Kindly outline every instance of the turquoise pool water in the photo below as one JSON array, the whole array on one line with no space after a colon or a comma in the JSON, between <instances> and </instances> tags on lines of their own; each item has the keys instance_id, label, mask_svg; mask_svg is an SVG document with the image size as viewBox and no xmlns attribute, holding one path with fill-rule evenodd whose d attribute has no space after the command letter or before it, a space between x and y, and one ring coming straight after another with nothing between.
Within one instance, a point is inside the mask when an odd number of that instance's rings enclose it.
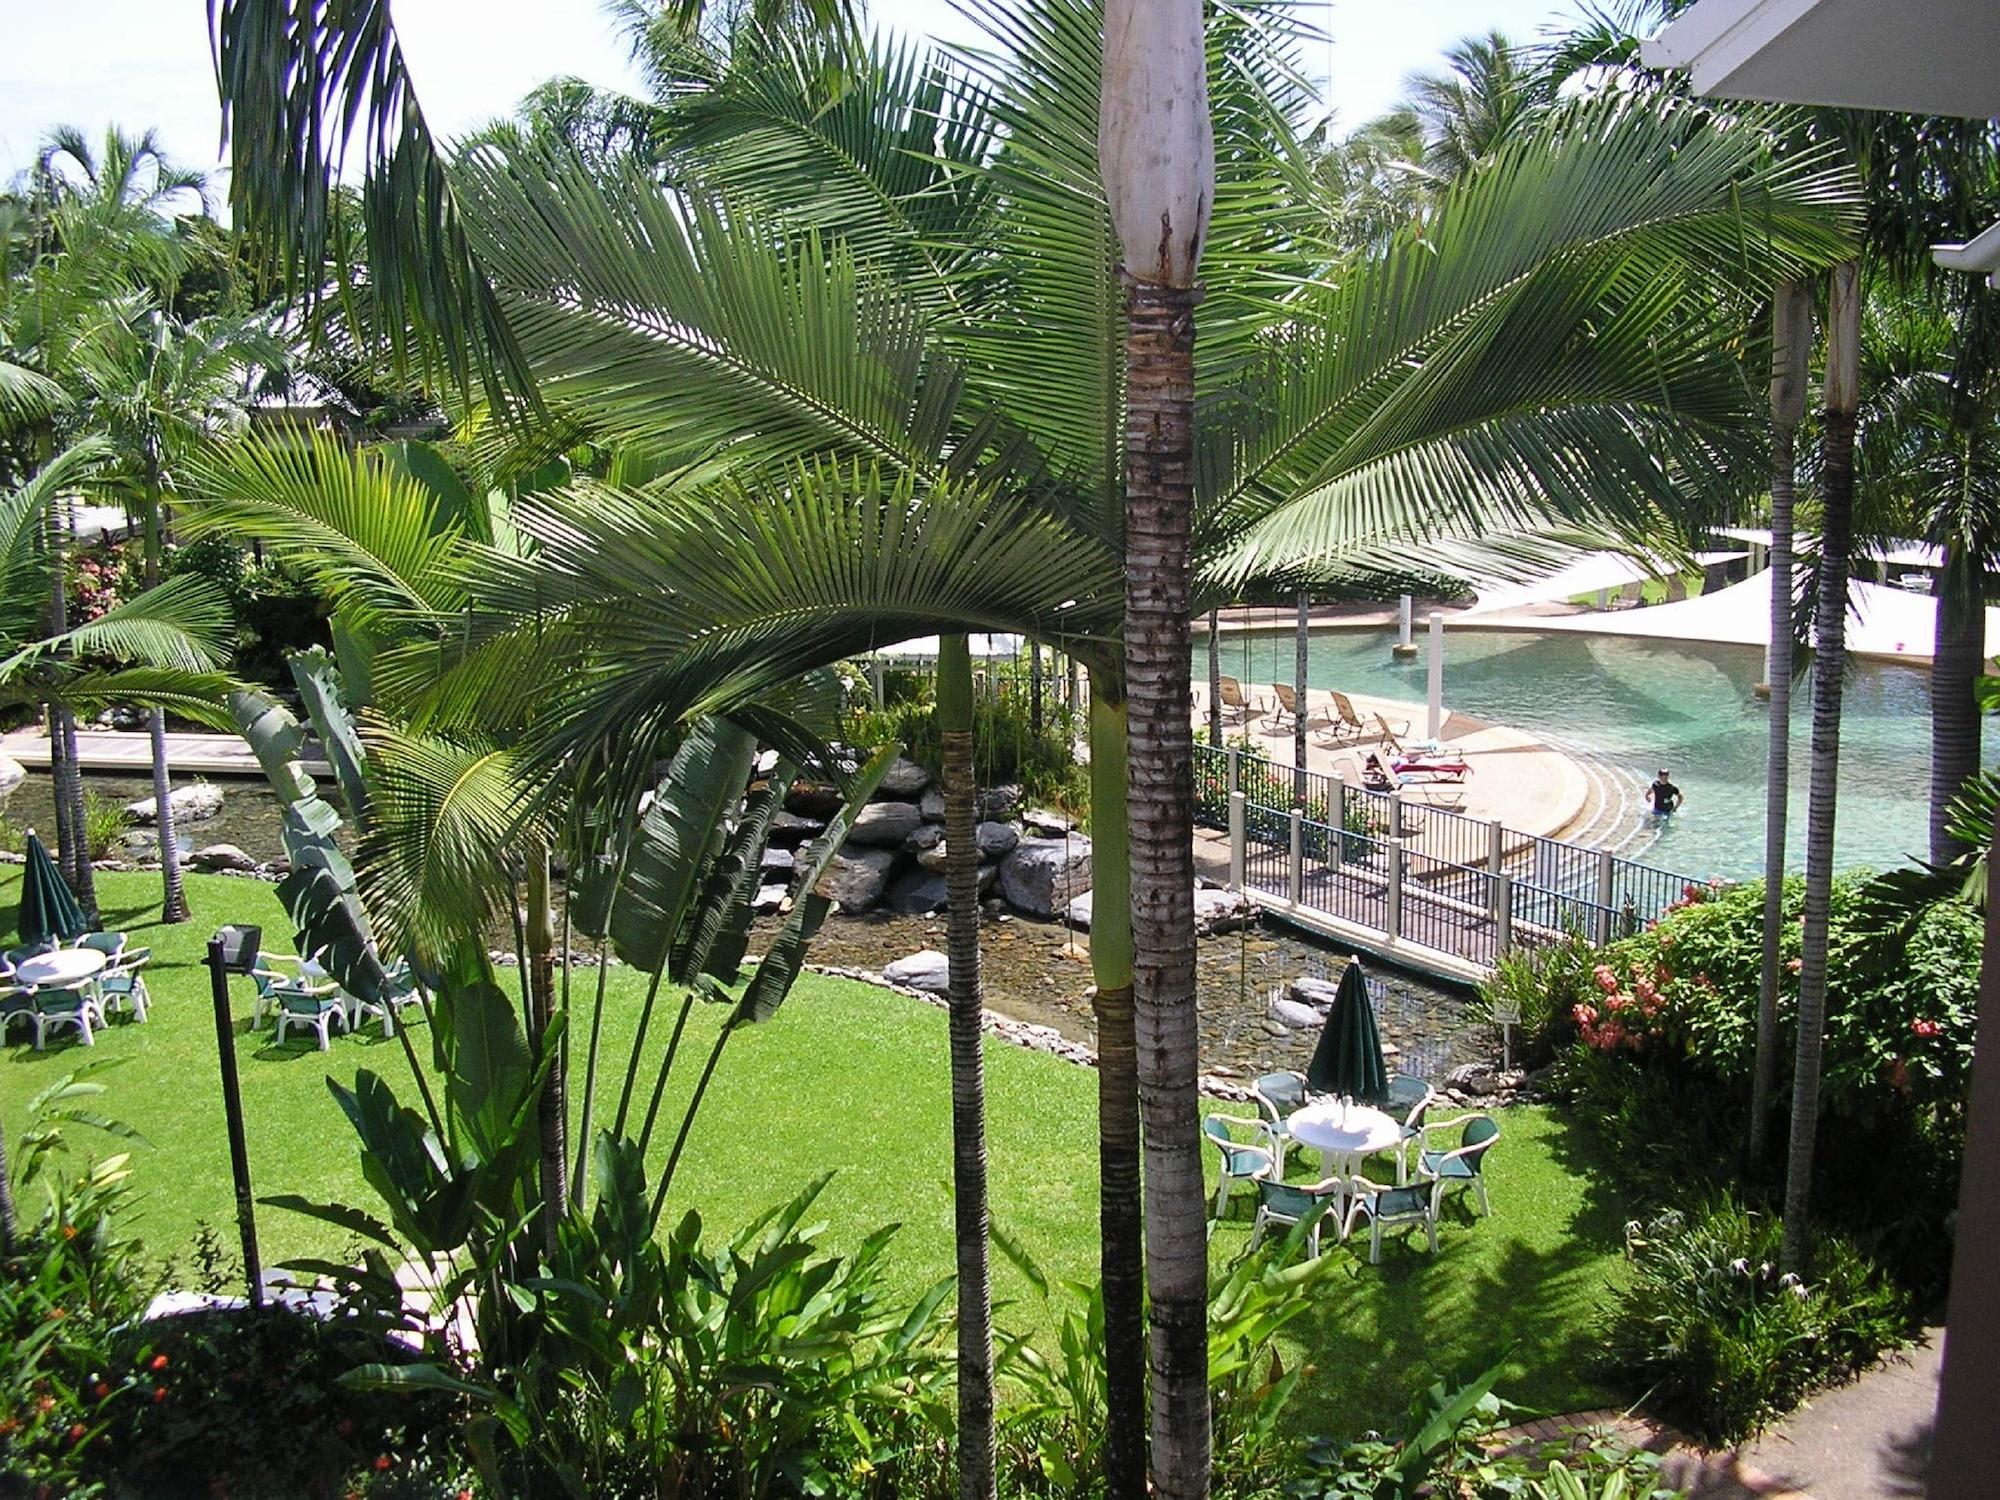
<instances>
[{"instance_id":1,"label":"turquoise pool water","mask_svg":"<svg viewBox=\"0 0 2000 1500\"><path fill-rule=\"evenodd\" d=\"M1631 789L1667 765L1687 804L1639 857L1686 874L1738 878L1761 875L1768 708L1751 693L1761 676L1761 653L1751 649L1563 633L1453 630L1445 635L1444 699L1448 708L1580 746L1622 773ZM1842 866L1890 867L1923 850L1926 841L1929 697L1927 671L1892 664L1852 663L1844 695L1837 857ZM1420 630L1415 661L1392 662L1393 631L1315 631L1309 655L1309 684L1422 702L1426 696L1428 644ZM1268 634L1224 639L1223 671L1248 683L1290 682L1294 674L1294 637ZM1810 676L1794 684L1788 861L1802 868L1810 724ZM1196 675L1206 674L1205 646L1197 645ZM2000 740L1989 727L1987 753L1990 761Z\"/></svg>"}]
</instances>

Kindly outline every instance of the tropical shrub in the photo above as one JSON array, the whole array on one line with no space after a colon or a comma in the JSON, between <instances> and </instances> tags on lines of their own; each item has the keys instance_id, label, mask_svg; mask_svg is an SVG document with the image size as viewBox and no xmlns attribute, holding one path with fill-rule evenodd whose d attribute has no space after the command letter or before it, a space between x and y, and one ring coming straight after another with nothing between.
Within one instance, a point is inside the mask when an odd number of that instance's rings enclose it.
<instances>
[{"instance_id":1,"label":"tropical shrub","mask_svg":"<svg viewBox=\"0 0 2000 1500\"><path fill-rule=\"evenodd\" d=\"M1634 1388L1646 1390L1650 1406L1708 1442L1736 1443L1793 1408L1813 1390L1856 1374L1885 1348L1905 1341L1909 1324L1909 1300L1887 1275L1847 1241L1830 1233L1817 1236L1807 1277L1782 1275L1776 1270L1783 1225L1776 1216L1756 1213L1726 1196L1690 1213L1672 1212L1626 1229L1631 1281L1619 1293L1608 1318L1605 1341L1613 1371Z\"/></svg>"},{"instance_id":2,"label":"tropical shrub","mask_svg":"<svg viewBox=\"0 0 2000 1500\"><path fill-rule=\"evenodd\" d=\"M1520 1066L1532 1068L1549 1063L1576 1039L1576 1008L1594 1003L1600 994L1592 975L1597 960L1593 944L1574 931L1557 942L1538 948L1516 948L1500 956L1491 977L1480 988L1490 1014L1505 1009L1519 1018L1512 1023L1515 1060Z\"/></svg>"},{"instance_id":3,"label":"tropical shrub","mask_svg":"<svg viewBox=\"0 0 2000 1500\"><path fill-rule=\"evenodd\" d=\"M84 794L84 811L85 845L92 860L104 859L116 850L130 821L122 803L87 789Z\"/></svg>"},{"instance_id":4,"label":"tropical shrub","mask_svg":"<svg viewBox=\"0 0 2000 1500\"><path fill-rule=\"evenodd\" d=\"M974 699L975 772L980 786L1019 784L1030 802L1052 805L1079 817L1087 815L1089 802L1087 766L1080 761L1075 747L1083 729L1078 716L1051 692L1045 693L1041 725L1033 722L1029 695L1018 687L1013 691ZM856 745L903 744L907 756L936 775L941 771L942 746L932 696L927 689L901 697L884 693L892 699L886 708L864 708L849 714L842 723L841 736Z\"/></svg>"}]
</instances>

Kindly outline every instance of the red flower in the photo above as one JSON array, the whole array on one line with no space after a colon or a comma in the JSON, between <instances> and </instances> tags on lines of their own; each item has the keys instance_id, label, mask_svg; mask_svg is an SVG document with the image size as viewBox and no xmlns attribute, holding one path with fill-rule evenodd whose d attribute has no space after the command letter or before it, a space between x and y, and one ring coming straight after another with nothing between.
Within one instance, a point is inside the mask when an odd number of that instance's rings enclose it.
<instances>
[{"instance_id":1,"label":"red flower","mask_svg":"<svg viewBox=\"0 0 2000 1500\"><path fill-rule=\"evenodd\" d=\"M111 1391L107 1383L99 1382L93 1388L92 1392L95 1398L101 1401L109 1398Z\"/></svg>"},{"instance_id":2,"label":"red flower","mask_svg":"<svg viewBox=\"0 0 2000 1500\"><path fill-rule=\"evenodd\" d=\"M1600 990L1609 996L1617 992L1620 982L1618 976L1609 965L1599 964L1593 969L1593 977Z\"/></svg>"},{"instance_id":3,"label":"red flower","mask_svg":"<svg viewBox=\"0 0 2000 1500\"><path fill-rule=\"evenodd\" d=\"M1916 1036L1923 1038L1933 1038L1941 1034L1943 1028L1937 1021L1924 1018L1916 1018L1911 1023L1911 1029Z\"/></svg>"},{"instance_id":4,"label":"red flower","mask_svg":"<svg viewBox=\"0 0 2000 1500\"><path fill-rule=\"evenodd\" d=\"M154 1356L148 1363L148 1368L156 1372L166 1369L169 1362L167 1354L161 1353Z\"/></svg>"},{"instance_id":5,"label":"red flower","mask_svg":"<svg viewBox=\"0 0 2000 1500\"><path fill-rule=\"evenodd\" d=\"M386 1454L380 1454L374 1462L374 1469L378 1472L386 1472L392 1465L392 1458Z\"/></svg>"},{"instance_id":6,"label":"red flower","mask_svg":"<svg viewBox=\"0 0 2000 1500\"><path fill-rule=\"evenodd\" d=\"M72 1442L81 1442L87 1434L87 1429L85 1425L79 1422L72 1425L69 1429L68 1435Z\"/></svg>"},{"instance_id":7,"label":"red flower","mask_svg":"<svg viewBox=\"0 0 2000 1500\"><path fill-rule=\"evenodd\" d=\"M159 1386L154 1388L152 1399L155 1404L163 1403L167 1399L168 1393L167 1388L163 1386Z\"/></svg>"},{"instance_id":8,"label":"red flower","mask_svg":"<svg viewBox=\"0 0 2000 1500\"><path fill-rule=\"evenodd\" d=\"M66 1241L75 1239L78 1233L76 1226L72 1224L66 1223L61 1226L61 1235Z\"/></svg>"}]
</instances>

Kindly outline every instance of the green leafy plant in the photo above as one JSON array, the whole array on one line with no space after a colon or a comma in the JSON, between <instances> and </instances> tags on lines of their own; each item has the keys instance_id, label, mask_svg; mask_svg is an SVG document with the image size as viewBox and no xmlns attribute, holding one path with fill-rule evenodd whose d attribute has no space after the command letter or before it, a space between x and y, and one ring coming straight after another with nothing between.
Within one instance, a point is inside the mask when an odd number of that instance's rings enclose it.
<instances>
[{"instance_id":1,"label":"green leafy plant","mask_svg":"<svg viewBox=\"0 0 2000 1500\"><path fill-rule=\"evenodd\" d=\"M95 791L86 789L84 796L85 845L92 860L107 858L118 846L131 821L123 805L114 799L102 796Z\"/></svg>"},{"instance_id":2,"label":"green leafy plant","mask_svg":"<svg viewBox=\"0 0 2000 1500\"><path fill-rule=\"evenodd\" d=\"M1608 1357L1617 1375L1646 1392L1654 1407L1710 1442L1737 1442L1788 1411L1815 1389L1850 1377L1908 1335L1908 1299L1877 1266L1840 1237L1821 1234L1807 1278L1779 1274L1777 1266L1782 1227L1775 1216L1757 1213L1726 1197L1688 1213L1672 1212L1626 1231L1632 1280L1619 1294L1605 1327Z\"/></svg>"},{"instance_id":3,"label":"green leafy plant","mask_svg":"<svg viewBox=\"0 0 2000 1500\"><path fill-rule=\"evenodd\" d=\"M1076 745L1083 729L1076 715L1051 692L1044 696L1042 723L1032 721L1029 696L1017 687L1016 691L978 696L974 704L975 771L981 786L1020 785L1028 801L1052 805L1073 815L1086 816L1089 808L1087 767L1077 759ZM902 743L909 758L937 775L940 771L942 747L933 705L928 696L893 697L889 707L849 713L840 730L847 742L858 744Z\"/></svg>"}]
</instances>

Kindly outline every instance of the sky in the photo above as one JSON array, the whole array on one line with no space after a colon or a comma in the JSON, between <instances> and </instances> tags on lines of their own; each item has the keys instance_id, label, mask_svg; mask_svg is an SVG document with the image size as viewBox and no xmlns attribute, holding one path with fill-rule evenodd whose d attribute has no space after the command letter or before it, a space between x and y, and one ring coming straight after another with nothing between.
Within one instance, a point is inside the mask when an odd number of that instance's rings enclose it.
<instances>
[{"instance_id":1,"label":"sky","mask_svg":"<svg viewBox=\"0 0 2000 1500\"><path fill-rule=\"evenodd\" d=\"M49 125L74 123L95 139L114 121L130 132L154 126L173 160L204 169L217 162L219 121L201 0L0 0L0 181L28 165ZM636 88L636 78L598 0L396 0L393 12L420 98L434 129L448 138L508 112L533 85L566 73L609 87ZM1312 48L1307 71L1322 83L1342 129L1357 125L1393 103L1408 72L1438 67L1441 50L1461 36L1497 27L1516 40L1533 40L1551 18L1574 13L1566 0L1328 0L1315 8L1331 42ZM872 0L868 11L877 24L948 41L976 41L978 30L944 0Z\"/></svg>"}]
</instances>

